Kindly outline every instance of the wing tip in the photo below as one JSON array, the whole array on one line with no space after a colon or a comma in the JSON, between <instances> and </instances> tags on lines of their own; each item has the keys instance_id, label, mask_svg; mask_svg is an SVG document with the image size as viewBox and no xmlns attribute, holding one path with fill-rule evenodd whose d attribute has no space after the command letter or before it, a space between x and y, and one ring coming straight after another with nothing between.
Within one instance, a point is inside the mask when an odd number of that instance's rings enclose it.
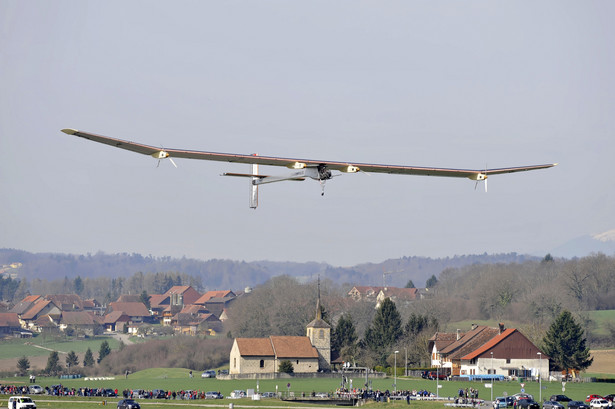
<instances>
[{"instance_id":1,"label":"wing tip","mask_svg":"<svg viewBox=\"0 0 615 409\"><path fill-rule=\"evenodd\" d=\"M70 128L66 128L61 130L63 132L70 135L73 135L79 132L78 130Z\"/></svg>"}]
</instances>

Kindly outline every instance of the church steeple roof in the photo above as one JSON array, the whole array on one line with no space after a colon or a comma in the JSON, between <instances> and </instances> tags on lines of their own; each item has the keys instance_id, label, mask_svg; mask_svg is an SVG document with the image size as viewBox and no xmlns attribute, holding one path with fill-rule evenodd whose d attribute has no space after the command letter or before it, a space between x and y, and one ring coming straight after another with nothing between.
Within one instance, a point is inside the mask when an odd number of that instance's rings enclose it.
<instances>
[{"instance_id":1,"label":"church steeple roof","mask_svg":"<svg viewBox=\"0 0 615 409\"><path fill-rule=\"evenodd\" d=\"M318 276L318 295L316 307L316 318L306 326L309 328L331 328L331 326L326 322L322 319L322 312L320 302L320 279Z\"/></svg>"}]
</instances>

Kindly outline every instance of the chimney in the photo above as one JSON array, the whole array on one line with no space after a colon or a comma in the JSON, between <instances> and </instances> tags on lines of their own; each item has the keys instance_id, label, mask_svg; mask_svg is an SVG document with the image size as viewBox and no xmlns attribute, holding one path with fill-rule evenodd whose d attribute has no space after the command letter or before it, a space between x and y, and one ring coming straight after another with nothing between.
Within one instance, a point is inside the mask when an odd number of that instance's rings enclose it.
<instances>
[{"instance_id":1,"label":"chimney","mask_svg":"<svg viewBox=\"0 0 615 409\"><path fill-rule=\"evenodd\" d=\"M478 326L477 324L473 323L471 325L471 330L475 330Z\"/></svg>"},{"instance_id":2,"label":"chimney","mask_svg":"<svg viewBox=\"0 0 615 409\"><path fill-rule=\"evenodd\" d=\"M504 323L500 323L498 324L499 326L499 334L502 334L504 332L505 328Z\"/></svg>"},{"instance_id":3,"label":"chimney","mask_svg":"<svg viewBox=\"0 0 615 409\"><path fill-rule=\"evenodd\" d=\"M459 340L460 338L460 331L462 330L458 329L456 331L456 340Z\"/></svg>"}]
</instances>

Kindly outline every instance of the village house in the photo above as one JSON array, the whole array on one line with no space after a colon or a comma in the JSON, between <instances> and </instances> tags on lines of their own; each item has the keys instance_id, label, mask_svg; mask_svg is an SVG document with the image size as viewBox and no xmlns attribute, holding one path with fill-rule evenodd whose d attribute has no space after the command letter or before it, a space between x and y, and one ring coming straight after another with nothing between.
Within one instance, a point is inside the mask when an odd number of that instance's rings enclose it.
<instances>
[{"instance_id":1,"label":"village house","mask_svg":"<svg viewBox=\"0 0 615 409\"><path fill-rule=\"evenodd\" d=\"M129 321L133 323L139 323L148 322L151 316L150 312L142 302L111 302L108 306L108 313L120 311L129 317Z\"/></svg>"},{"instance_id":2,"label":"village house","mask_svg":"<svg viewBox=\"0 0 615 409\"><path fill-rule=\"evenodd\" d=\"M391 299L395 304L399 306L403 303L407 304L413 301L417 298L418 290L419 289L413 288L383 287L378 293L376 297L376 308L379 308L383 301L387 298Z\"/></svg>"},{"instance_id":3,"label":"village house","mask_svg":"<svg viewBox=\"0 0 615 409\"><path fill-rule=\"evenodd\" d=\"M105 328L105 331L116 332L123 332L126 325L130 322L130 318L124 311L119 310L117 311L113 311L105 315L103 320L103 324Z\"/></svg>"},{"instance_id":4,"label":"village house","mask_svg":"<svg viewBox=\"0 0 615 409\"><path fill-rule=\"evenodd\" d=\"M483 326L473 325L470 331L463 333L459 330L455 333L436 333L429 341L429 348L431 352L431 363L433 367L439 367L444 373L454 376L465 376L494 374L515 377L533 377L539 374L544 377L548 377L549 363L549 358L517 329L506 329L501 323L498 328Z\"/></svg>"},{"instance_id":5,"label":"village house","mask_svg":"<svg viewBox=\"0 0 615 409\"><path fill-rule=\"evenodd\" d=\"M219 319L222 314L225 308L226 310L236 298L236 294L230 290L217 290L215 291L209 291L202 295L194 304L203 305L213 314L215 314Z\"/></svg>"},{"instance_id":6,"label":"village house","mask_svg":"<svg viewBox=\"0 0 615 409\"><path fill-rule=\"evenodd\" d=\"M47 315L57 323L59 321L62 310L51 301L41 297L37 299L29 309L20 315L20 321L22 328L31 329L36 328L35 321L41 317Z\"/></svg>"},{"instance_id":7,"label":"village house","mask_svg":"<svg viewBox=\"0 0 615 409\"><path fill-rule=\"evenodd\" d=\"M59 327L61 331L65 331L69 328L88 336L96 335L97 329L100 325L95 319L93 315L85 311L62 311Z\"/></svg>"},{"instance_id":8,"label":"village house","mask_svg":"<svg viewBox=\"0 0 615 409\"><path fill-rule=\"evenodd\" d=\"M372 286L354 286L348 293L349 297L356 301L376 301L376 297L377 297L380 291L384 289L384 287Z\"/></svg>"},{"instance_id":9,"label":"village house","mask_svg":"<svg viewBox=\"0 0 615 409\"><path fill-rule=\"evenodd\" d=\"M45 298L53 302L62 311L84 311L84 304L82 298L75 294L54 294L52 295L47 295Z\"/></svg>"},{"instance_id":10,"label":"village house","mask_svg":"<svg viewBox=\"0 0 615 409\"><path fill-rule=\"evenodd\" d=\"M17 334L20 334L22 329L19 320L17 313L12 313L8 312L6 313L0 313L0 338L2 337L13 336Z\"/></svg>"},{"instance_id":11,"label":"village house","mask_svg":"<svg viewBox=\"0 0 615 409\"><path fill-rule=\"evenodd\" d=\"M36 301L42 298L40 295L29 295L24 298L10 309L9 312L13 312L18 314L20 316L33 306Z\"/></svg>"},{"instance_id":12,"label":"village house","mask_svg":"<svg viewBox=\"0 0 615 409\"><path fill-rule=\"evenodd\" d=\"M201 294L199 293L190 286L173 286L168 291L161 295L150 295L150 308L154 316L158 318L165 318L164 323L166 325L170 325L172 317L180 311L186 305L195 304L197 300L201 297Z\"/></svg>"}]
</instances>

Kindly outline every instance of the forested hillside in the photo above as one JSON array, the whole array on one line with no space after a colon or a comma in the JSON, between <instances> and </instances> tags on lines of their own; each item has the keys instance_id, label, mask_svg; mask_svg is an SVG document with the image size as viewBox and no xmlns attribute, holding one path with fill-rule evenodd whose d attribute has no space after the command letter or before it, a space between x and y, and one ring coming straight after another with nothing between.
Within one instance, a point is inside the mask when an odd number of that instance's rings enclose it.
<instances>
[{"instance_id":1,"label":"forested hillside","mask_svg":"<svg viewBox=\"0 0 615 409\"><path fill-rule=\"evenodd\" d=\"M615 322L598 322L592 320L594 309L615 310L615 258L599 254L576 260L555 260L549 257L539 261L529 261L522 263L475 265L443 271L432 289L435 295L431 298L409 302L395 302L404 326L404 335L400 335L398 349L407 347L415 357L426 357L427 339L440 329L468 331L472 322L479 321L492 326L502 323L509 328L517 328L534 343L540 345L549 326L564 311L571 311L585 331L589 345L593 348L615 346ZM241 297L230 308L228 329L234 336L249 337L262 337L270 334L285 335L300 335L304 333L306 324L315 317L316 282L301 284L289 276L277 277L258 287L249 296ZM326 318L335 327L343 316L352 321L358 339L363 339L377 312L373 302L355 301L346 295L345 289L327 280L322 286L322 301ZM414 328L413 320L424 319L424 324L418 333L408 333L407 328ZM456 326L461 322L468 322L465 326Z\"/></svg>"},{"instance_id":2,"label":"forested hillside","mask_svg":"<svg viewBox=\"0 0 615 409\"><path fill-rule=\"evenodd\" d=\"M261 261L249 262L213 259L205 261L195 259L145 256L138 254L106 254L102 253L82 255L47 253L30 253L25 251L8 249L0 249L0 266L20 262L23 266L9 272L17 274L17 278L26 278L31 281L38 279L50 281L67 279L71 281L78 277L82 279L103 277L110 278L126 278L136 273L166 273L172 275L183 275L192 277L190 283L202 291L210 289L226 289L241 290L248 285L252 287L262 284L272 277L283 275L293 276L303 281L310 281L320 274L322 278L327 278L338 284L382 286L384 272L391 273L386 275L386 285L404 287L411 279L416 287L424 286L427 279L433 275L438 276L445 268L455 268L476 264L509 263L522 263L536 258L515 253L491 255L472 255L441 258L407 257L387 260L381 263L362 264L351 267L336 267L323 263L302 263Z\"/></svg>"}]
</instances>

